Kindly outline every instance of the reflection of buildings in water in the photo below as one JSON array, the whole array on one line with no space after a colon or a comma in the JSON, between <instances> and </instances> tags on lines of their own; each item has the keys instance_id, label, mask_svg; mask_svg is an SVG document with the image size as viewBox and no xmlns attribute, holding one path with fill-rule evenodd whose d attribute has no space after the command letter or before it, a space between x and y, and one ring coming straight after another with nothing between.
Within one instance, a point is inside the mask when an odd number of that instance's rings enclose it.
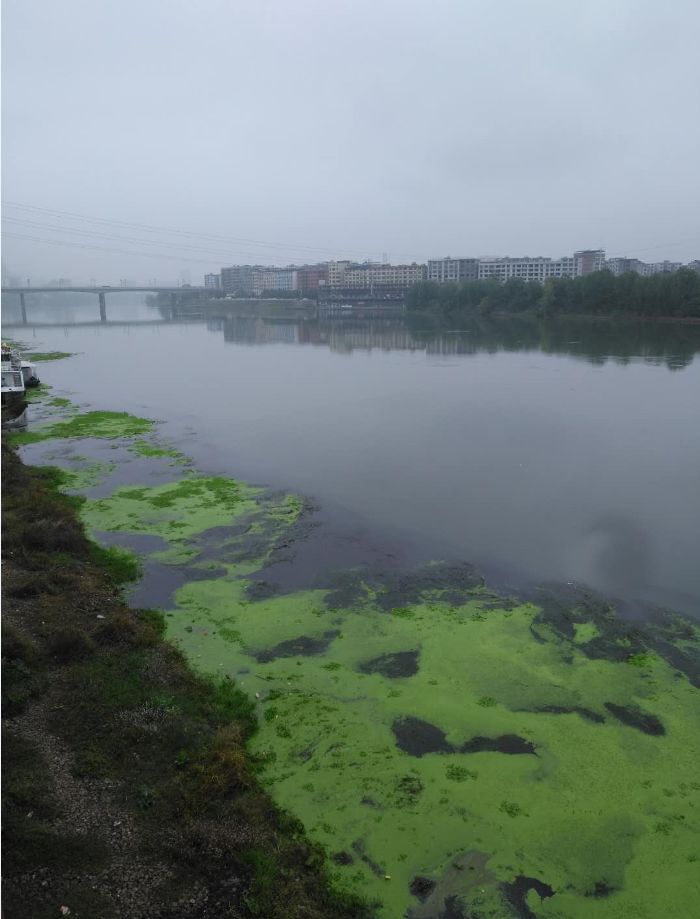
<instances>
[{"instance_id":1,"label":"reflection of buildings in water","mask_svg":"<svg viewBox=\"0 0 700 919\"><path fill-rule=\"evenodd\" d=\"M226 341L256 344L275 343L305 344L328 348L339 353L373 349L418 352L436 356L467 355L505 350L514 352L543 351L547 353L564 354L598 364L611 360L626 363L636 360L662 364L673 369L680 369L688 365L700 349L700 328L687 325L674 326L670 323L658 328L626 324L617 337L612 323L606 323L602 329L578 325L574 328L514 320L502 323L479 323L461 332L414 331L400 318L353 318L349 317L281 319L254 317L228 317L222 321Z\"/></svg>"},{"instance_id":2,"label":"reflection of buildings in water","mask_svg":"<svg viewBox=\"0 0 700 919\"><path fill-rule=\"evenodd\" d=\"M430 354L462 354L473 353L477 348L462 337L454 335L429 337L416 335L394 320L307 320L296 322L279 322L257 317L228 317L219 324L209 326L213 331L223 327L225 340L250 344L283 343L306 344L325 347L337 352L348 353L353 351L378 349L385 350L421 351Z\"/></svg>"},{"instance_id":3,"label":"reflection of buildings in water","mask_svg":"<svg viewBox=\"0 0 700 919\"><path fill-rule=\"evenodd\" d=\"M223 322L224 339L228 341L257 344L274 343L297 343L299 339L297 323L283 322L271 322L261 318L253 317L227 317Z\"/></svg>"}]
</instances>

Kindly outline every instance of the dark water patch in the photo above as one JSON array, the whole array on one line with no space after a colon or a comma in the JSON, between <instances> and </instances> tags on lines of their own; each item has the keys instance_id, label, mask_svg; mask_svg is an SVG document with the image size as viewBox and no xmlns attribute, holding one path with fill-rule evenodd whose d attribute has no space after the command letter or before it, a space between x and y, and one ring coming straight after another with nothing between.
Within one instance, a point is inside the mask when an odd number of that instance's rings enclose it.
<instances>
[{"instance_id":1,"label":"dark water patch","mask_svg":"<svg viewBox=\"0 0 700 919\"><path fill-rule=\"evenodd\" d=\"M95 531L93 535L100 544L107 546L117 546L130 549L138 554L143 555L165 550L169 548L167 541L158 535L138 533L132 533L117 531Z\"/></svg>"},{"instance_id":2,"label":"dark water patch","mask_svg":"<svg viewBox=\"0 0 700 919\"><path fill-rule=\"evenodd\" d=\"M381 609L389 611L395 608L417 604L429 599L441 600L452 605L459 605L469 601L474 590L483 586L484 582L483 578L473 565L465 563L459 564L437 563L428 565L417 571L398 575L390 578L376 599Z\"/></svg>"},{"instance_id":3,"label":"dark water patch","mask_svg":"<svg viewBox=\"0 0 700 919\"><path fill-rule=\"evenodd\" d=\"M616 892L617 888L610 886L604 881L596 881L592 890L586 892L584 896L597 899L601 898L605 898Z\"/></svg>"},{"instance_id":4,"label":"dark water patch","mask_svg":"<svg viewBox=\"0 0 700 919\"><path fill-rule=\"evenodd\" d=\"M363 840L357 840L350 845L352 849L364 864L366 864L375 875L379 877L384 877L386 872L378 863L367 854Z\"/></svg>"},{"instance_id":5,"label":"dark water patch","mask_svg":"<svg viewBox=\"0 0 700 919\"><path fill-rule=\"evenodd\" d=\"M218 579L226 574L226 570L167 564L152 560L147 557L143 560L143 576L133 590L128 593L127 601L132 608L154 608L167 609L172 607L174 594L189 582ZM121 541L116 541L116 545L122 545Z\"/></svg>"},{"instance_id":6,"label":"dark water patch","mask_svg":"<svg viewBox=\"0 0 700 919\"><path fill-rule=\"evenodd\" d=\"M655 715L645 712L635 706L624 706L609 702L605 702L605 707L610 711L613 716L626 725L637 729L648 735L657 736L665 735L666 731L662 723Z\"/></svg>"},{"instance_id":7,"label":"dark water patch","mask_svg":"<svg viewBox=\"0 0 700 919\"><path fill-rule=\"evenodd\" d=\"M344 866L350 865L354 864L354 859L352 855L348 852L343 850L335 853L331 855L331 860L336 864Z\"/></svg>"},{"instance_id":8,"label":"dark water patch","mask_svg":"<svg viewBox=\"0 0 700 919\"><path fill-rule=\"evenodd\" d=\"M419 875L413 878L409 886L410 893L417 898L420 902L424 902L434 890L437 882L427 877Z\"/></svg>"},{"instance_id":9,"label":"dark water patch","mask_svg":"<svg viewBox=\"0 0 700 919\"><path fill-rule=\"evenodd\" d=\"M254 658L260 663L268 663L276 659L300 656L311 656L320 654L326 651L334 639L340 634L339 630L328 630L320 637L302 636L284 641L268 649L262 650L253 654Z\"/></svg>"},{"instance_id":10,"label":"dark water patch","mask_svg":"<svg viewBox=\"0 0 700 919\"><path fill-rule=\"evenodd\" d=\"M536 919L536 915L528 906L526 899L530 891L535 891L541 899L551 898L555 893L554 889L548 884L538 879L518 874L512 883L502 883L500 887L507 903L512 907L514 914L519 919Z\"/></svg>"},{"instance_id":11,"label":"dark water patch","mask_svg":"<svg viewBox=\"0 0 700 919\"><path fill-rule=\"evenodd\" d=\"M485 914L476 911L470 904L474 894L487 887L492 888L497 880L487 867L490 855L474 850L470 850L452 859L438 879L420 876L413 879L409 888L414 897L419 900L418 904L409 908L406 914L407 919L463 919L485 919Z\"/></svg>"},{"instance_id":12,"label":"dark water patch","mask_svg":"<svg viewBox=\"0 0 700 919\"><path fill-rule=\"evenodd\" d=\"M533 638L547 641L547 633L540 634L540 626L545 626L567 641L575 642L577 624L593 623L599 633L586 642L577 643L577 648L590 659L601 659L619 663L626 662L638 655L653 651L686 677L695 686L700 688L700 645L697 640L697 625L693 620L678 613L646 607L646 621L632 621L621 618L612 602L589 588L576 584L556 584L548 583L526 592L521 596L540 607L531 629Z\"/></svg>"},{"instance_id":13,"label":"dark water patch","mask_svg":"<svg viewBox=\"0 0 700 919\"><path fill-rule=\"evenodd\" d=\"M529 709L519 709L519 711L527 711L536 713L555 714L576 714L585 719L594 723L604 723L605 719L602 715L590 709L583 707L571 707L551 705Z\"/></svg>"},{"instance_id":14,"label":"dark water patch","mask_svg":"<svg viewBox=\"0 0 700 919\"><path fill-rule=\"evenodd\" d=\"M332 607L350 607L363 602L370 592L377 607L386 611L422 603L429 600L440 601L453 605L460 605L472 598L474 590L483 587L484 579L474 566L467 563L453 563L439 562L425 565L413 571L381 570L375 567L340 573L334 579L327 602Z\"/></svg>"},{"instance_id":15,"label":"dark water patch","mask_svg":"<svg viewBox=\"0 0 700 919\"><path fill-rule=\"evenodd\" d=\"M279 586L266 580L260 580L258 581L252 580L247 583L245 590L246 599L253 601L261 601L275 597L279 594Z\"/></svg>"},{"instance_id":16,"label":"dark water patch","mask_svg":"<svg viewBox=\"0 0 700 919\"><path fill-rule=\"evenodd\" d=\"M405 716L395 720L391 726L399 748L410 755L418 757L431 753L452 753L456 752L468 754L483 752L496 752L508 755L536 754L535 745L515 734L506 734L494 737L475 736L458 747L448 742L445 733L435 725L412 716Z\"/></svg>"},{"instance_id":17,"label":"dark water patch","mask_svg":"<svg viewBox=\"0 0 700 919\"><path fill-rule=\"evenodd\" d=\"M530 754L536 755L535 745L515 734L505 734L492 738L478 736L471 739L458 748L458 752L464 753L495 752L511 755Z\"/></svg>"},{"instance_id":18,"label":"dark water patch","mask_svg":"<svg viewBox=\"0 0 700 919\"><path fill-rule=\"evenodd\" d=\"M86 490L86 495L93 499L108 497L117 489L127 485L132 486L136 483L151 488L176 482L182 478L184 468L179 464L174 464L171 458L155 457L141 458L123 448L107 449L103 447L100 452L100 459L116 464L113 470L105 474L103 479L94 486ZM84 442L80 440L80 450L83 451Z\"/></svg>"},{"instance_id":19,"label":"dark water patch","mask_svg":"<svg viewBox=\"0 0 700 919\"><path fill-rule=\"evenodd\" d=\"M451 895L445 898L442 911L438 913L437 919L476 919L476 917L467 915L464 904L457 895Z\"/></svg>"},{"instance_id":20,"label":"dark water patch","mask_svg":"<svg viewBox=\"0 0 700 919\"><path fill-rule=\"evenodd\" d=\"M431 753L447 753L454 752L454 747L447 741L445 733L433 724L411 716L406 716L393 721L392 730L395 736L397 745L400 749L412 756L419 757Z\"/></svg>"},{"instance_id":21,"label":"dark water patch","mask_svg":"<svg viewBox=\"0 0 700 919\"><path fill-rule=\"evenodd\" d=\"M392 652L384 654L358 665L358 671L367 674L377 673L388 678L403 678L415 675L418 671L418 663L419 653L416 649L411 651Z\"/></svg>"}]
</instances>

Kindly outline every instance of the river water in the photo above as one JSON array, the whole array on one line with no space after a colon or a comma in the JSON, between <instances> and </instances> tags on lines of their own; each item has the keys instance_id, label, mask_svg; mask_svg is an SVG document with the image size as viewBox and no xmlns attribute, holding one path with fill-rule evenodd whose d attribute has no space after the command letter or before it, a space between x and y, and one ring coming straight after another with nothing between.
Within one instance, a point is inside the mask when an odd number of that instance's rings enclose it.
<instances>
[{"instance_id":1,"label":"river water","mask_svg":"<svg viewBox=\"0 0 700 919\"><path fill-rule=\"evenodd\" d=\"M399 320L351 318L262 319L243 316L162 322L158 313L142 305L123 323L26 327L7 331L41 349L78 352L75 359L50 365L50 383L96 409L122 410L160 419L162 433L194 459L199 469L306 495L316 503L322 531L294 565L279 570L278 578L303 586L327 569L380 560L386 565L411 565L433 559L470 561L495 583L513 585L544 580L582 582L618 599L624 615L634 616L648 604L669 606L693 615L700 609L700 358L700 329L687 326L611 323L480 322L462 333L420 331ZM94 318L82 308L73 318Z\"/></svg>"}]
</instances>

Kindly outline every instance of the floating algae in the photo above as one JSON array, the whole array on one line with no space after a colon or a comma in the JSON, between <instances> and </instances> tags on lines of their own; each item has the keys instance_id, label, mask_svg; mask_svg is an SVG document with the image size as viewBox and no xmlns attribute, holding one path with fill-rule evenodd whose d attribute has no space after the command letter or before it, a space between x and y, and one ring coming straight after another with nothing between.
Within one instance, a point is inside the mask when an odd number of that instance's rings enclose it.
<instances>
[{"instance_id":1,"label":"floating algae","mask_svg":"<svg viewBox=\"0 0 700 919\"><path fill-rule=\"evenodd\" d=\"M68 420L58 421L28 432L23 432L11 435L11 442L17 445L35 443L54 438L82 438L89 437L111 439L128 437L149 432L153 427L153 422L124 412L93 411L78 414Z\"/></svg>"},{"instance_id":2,"label":"floating algae","mask_svg":"<svg viewBox=\"0 0 700 919\"><path fill-rule=\"evenodd\" d=\"M281 544L292 539L304 506L295 498L273 495L227 478L194 476L151 487L136 483L83 505L84 520L95 531L158 537L149 557L172 564L217 565L217 574L205 570L177 590L167 618L169 635L202 672L232 676L259 703L260 726L252 747L264 766L262 777L278 802L302 819L310 835L326 847L336 882L380 902L382 916L421 919L438 916L639 919L693 915L700 888L700 786L696 765L700 747L698 626L672 614L645 625L623 623L608 603L584 589L545 585L523 600L499 598L469 566L432 565L411 574L350 571L325 588L286 593L252 587L251 575L262 570ZM159 461L142 449L143 462ZM97 436L84 421L85 436Z\"/></svg>"},{"instance_id":3,"label":"floating algae","mask_svg":"<svg viewBox=\"0 0 700 919\"><path fill-rule=\"evenodd\" d=\"M29 360L33 362L44 362L65 359L74 355L72 353L59 351L45 352L34 352L30 351L25 353Z\"/></svg>"}]
</instances>

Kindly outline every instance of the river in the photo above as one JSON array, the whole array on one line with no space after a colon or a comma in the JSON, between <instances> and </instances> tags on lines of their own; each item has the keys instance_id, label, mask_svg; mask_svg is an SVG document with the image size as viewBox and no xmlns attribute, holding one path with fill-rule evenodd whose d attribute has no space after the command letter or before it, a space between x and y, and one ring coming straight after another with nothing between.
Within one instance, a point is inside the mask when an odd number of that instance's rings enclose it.
<instances>
[{"instance_id":1,"label":"river","mask_svg":"<svg viewBox=\"0 0 700 919\"><path fill-rule=\"evenodd\" d=\"M77 352L75 360L51 367L51 383L99 409L119 409L160 419L164 434L194 458L199 468L311 496L327 528L311 566L359 564L381 554L387 564L411 564L432 559L468 560L500 582L520 583L545 579L583 582L625 601L625 611L635 616L635 604L665 604L692 614L700 607L700 567L697 563L700 508L700 330L695 327L622 323L478 323L470 333L412 333L398 320L289 321L234 317L206 322L43 327L14 331L43 349ZM310 573L305 569L283 575L298 582ZM145 306L136 316L153 316Z\"/></svg>"}]
</instances>

